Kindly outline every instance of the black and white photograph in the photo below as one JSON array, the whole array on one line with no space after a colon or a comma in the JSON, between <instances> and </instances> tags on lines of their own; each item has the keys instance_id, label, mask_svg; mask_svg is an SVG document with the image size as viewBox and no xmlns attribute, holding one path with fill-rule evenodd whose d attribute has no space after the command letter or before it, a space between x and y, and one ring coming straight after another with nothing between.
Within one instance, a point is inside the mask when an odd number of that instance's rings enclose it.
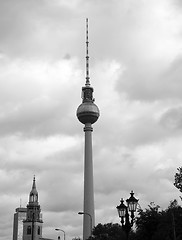
<instances>
[{"instance_id":1,"label":"black and white photograph","mask_svg":"<svg viewBox=\"0 0 182 240\"><path fill-rule=\"evenodd\" d=\"M0 240L182 240L182 0L0 0L0 217Z\"/></svg>"}]
</instances>

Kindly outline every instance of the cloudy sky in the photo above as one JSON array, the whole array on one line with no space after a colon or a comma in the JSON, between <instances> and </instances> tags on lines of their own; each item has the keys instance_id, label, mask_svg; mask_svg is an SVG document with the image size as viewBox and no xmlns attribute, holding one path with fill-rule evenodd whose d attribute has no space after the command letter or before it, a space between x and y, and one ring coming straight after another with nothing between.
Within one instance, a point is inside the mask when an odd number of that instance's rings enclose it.
<instances>
[{"instance_id":1,"label":"cloudy sky","mask_svg":"<svg viewBox=\"0 0 182 240\"><path fill-rule=\"evenodd\" d=\"M85 19L89 17L89 35L90 75L96 101L101 113L99 120L94 124L93 141L96 223L120 222L115 208L121 197L128 198L130 190L134 190L136 197L140 199L140 204L143 209L152 201L164 208L175 198L179 200L180 193L173 185L174 177L177 167L181 166L182 150L181 146L182 134L182 7L181 0L30 0L0 0L0 217L0 240L12 239L13 214L18 205L26 206L32 185L32 179L35 174L44 223L43 236L58 239L54 228L59 227L65 231L68 239L82 235L82 216L76 214L82 210L83 196L83 125L76 119L76 110L81 101L81 88L85 82Z\"/></svg>"}]
</instances>

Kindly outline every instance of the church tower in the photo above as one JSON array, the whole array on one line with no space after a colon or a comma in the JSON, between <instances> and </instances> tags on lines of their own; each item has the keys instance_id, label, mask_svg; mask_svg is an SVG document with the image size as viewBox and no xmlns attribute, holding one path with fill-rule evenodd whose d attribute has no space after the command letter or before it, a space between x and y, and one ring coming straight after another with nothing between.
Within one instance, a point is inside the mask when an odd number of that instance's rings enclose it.
<instances>
[{"instance_id":1,"label":"church tower","mask_svg":"<svg viewBox=\"0 0 182 240\"><path fill-rule=\"evenodd\" d=\"M27 214L26 218L23 222L23 240L37 240L41 238L42 238L42 226L43 222L41 218L41 211L40 206L38 200L38 193L36 187L35 180L35 176L33 179L32 191L31 189L29 197L29 202L27 205Z\"/></svg>"},{"instance_id":2,"label":"church tower","mask_svg":"<svg viewBox=\"0 0 182 240\"><path fill-rule=\"evenodd\" d=\"M83 212L79 213L83 215L83 240L86 240L92 234L92 230L95 224L94 201L94 192L93 171L92 148L92 133L93 129L92 126L98 119L100 114L97 106L94 102L93 93L94 90L90 83L89 69L88 40L88 19L86 19L86 82L84 87L82 87L82 102L79 106L77 110L77 117L80 122L84 125L85 139L84 162L84 205Z\"/></svg>"}]
</instances>

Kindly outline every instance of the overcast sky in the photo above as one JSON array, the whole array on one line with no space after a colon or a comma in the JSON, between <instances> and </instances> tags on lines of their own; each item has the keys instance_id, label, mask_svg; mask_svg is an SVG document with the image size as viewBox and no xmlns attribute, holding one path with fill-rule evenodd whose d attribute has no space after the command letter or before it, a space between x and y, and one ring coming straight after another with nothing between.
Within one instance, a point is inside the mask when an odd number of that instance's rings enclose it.
<instances>
[{"instance_id":1,"label":"overcast sky","mask_svg":"<svg viewBox=\"0 0 182 240\"><path fill-rule=\"evenodd\" d=\"M181 145L182 132L182 0L30 0L0 0L0 217L0 240L12 240L13 213L19 205L26 206L32 185L33 176L35 175L37 188L44 221L43 236L57 239L56 227L60 227L65 231L68 240L82 235L82 216L76 214L82 210L83 196L83 144L84 139L83 126L76 118L76 111L81 101L81 88L85 83L85 19L89 17L89 35L90 75L96 101L101 113L99 120L94 124L93 141L96 223L120 222L115 208L119 203L121 197L128 198L131 190L135 191L135 196L140 199L140 205L143 209L152 201L164 208L168 206L170 201L176 198L180 204L179 191L173 186L175 170L181 165L182 151Z\"/></svg>"}]
</instances>

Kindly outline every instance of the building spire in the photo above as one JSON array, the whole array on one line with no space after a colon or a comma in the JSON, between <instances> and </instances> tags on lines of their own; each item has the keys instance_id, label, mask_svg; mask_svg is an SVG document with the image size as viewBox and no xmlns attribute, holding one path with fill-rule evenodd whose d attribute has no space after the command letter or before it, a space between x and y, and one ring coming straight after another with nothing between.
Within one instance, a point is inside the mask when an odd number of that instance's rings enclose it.
<instances>
[{"instance_id":1,"label":"building spire","mask_svg":"<svg viewBox=\"0 0 182 240\"><path fill-rule=\"evenodd\" d=\"M33 180L32 190L35 189L36 189L35 178L35 174Z\"/></svg>"},{"instance_id":2,"label":"building spire","mask_svg":"<svg viewBox=\"0 0 182 240\"><path fill-rule=\"evenodd\" d=\"M38 193L36 187L35 181L35 177L34 175L33 180L32 189L31 189L29 197L29 201L27 205L26 218L23 222L23 240L37 240L42 239L42 225L43 223L41 214L41 210L40 206L38 202Z\"/></svg>"},{"instance_id":3,"label":"building spire","mask_svg":"<svg viewBox=\"0 0 182 240\"><path fill-rule=\"evenodd\" d=\"M89 59L88 44L89 44L88 37L88 18L86 18L86 82L85 86L90 86L90 82L89 71Z\"/></svg>"},{"instance_id":4,"label":"building spire","mask_svg":"<svg viewBox=\"0 0 182 240\"><path fill-rule=\"evenodd\" d=\"M36 187L35 179L35 175L34 175L32 187L32 189L29 196L29 203L38 203L38 193Z\"/></svg>"}]
</instances>

